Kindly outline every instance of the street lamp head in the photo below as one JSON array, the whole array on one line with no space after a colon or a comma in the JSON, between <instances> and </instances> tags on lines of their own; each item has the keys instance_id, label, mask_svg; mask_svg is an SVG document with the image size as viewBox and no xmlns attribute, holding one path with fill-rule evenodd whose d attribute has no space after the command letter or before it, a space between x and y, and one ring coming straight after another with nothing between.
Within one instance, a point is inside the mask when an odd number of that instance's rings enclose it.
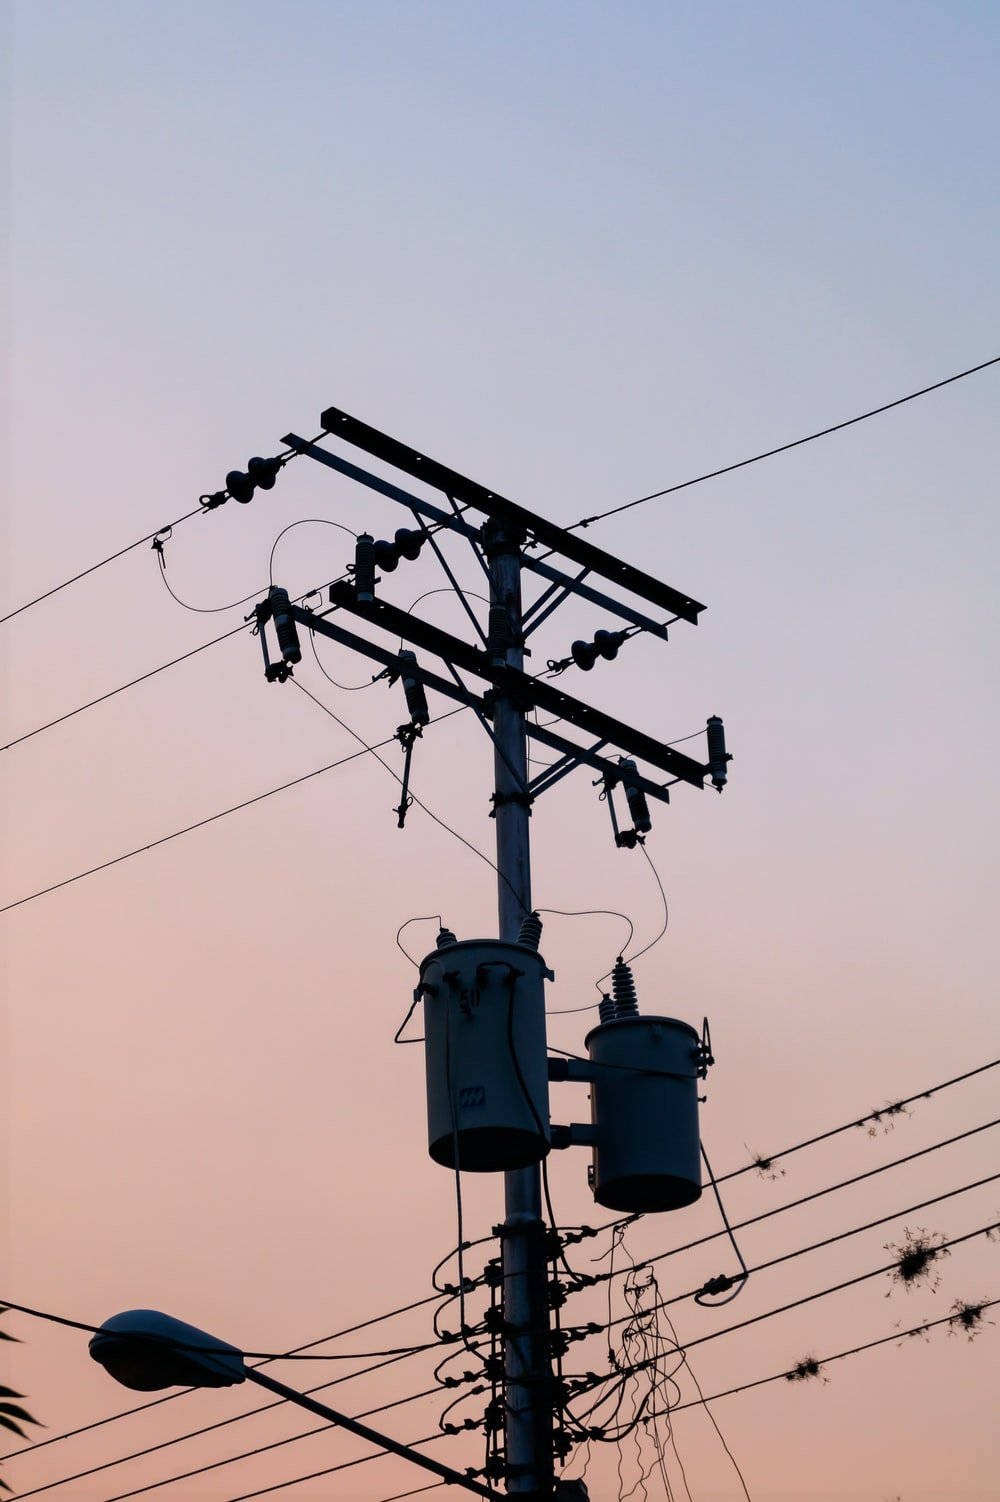
<instances>
[{"instance_id":1,"label":"street lamp head","mask_svg":"<svg viewBox=\"0 0 1000 1502\"><path fill-rule=\"evenodd\" d=\"M152 1391L174 1386L219 1387L236 1384L245 1380L244 1357L238 1349L197 1328L157 1311L133 1310L118 1314L107 1320L89 1342L90 1355L120 1383L133 1390Z\"/></svg>"}]
</instances>

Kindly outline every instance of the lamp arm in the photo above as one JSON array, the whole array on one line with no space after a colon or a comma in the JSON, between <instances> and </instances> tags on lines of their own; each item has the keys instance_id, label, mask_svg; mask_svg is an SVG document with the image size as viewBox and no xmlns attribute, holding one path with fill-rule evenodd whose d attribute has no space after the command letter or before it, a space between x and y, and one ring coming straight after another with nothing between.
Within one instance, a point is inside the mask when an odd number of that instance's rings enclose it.
<instances>
[{"instance_id":1,"label":"lamp arm","mask_svg":"<svg viewBox=\"0 0 1000 1502\"><path fill-rule=\"evenodd\" d=\"M246 1378L371 1443L386 1451L397 1455L432 1472L447 1482L467 1489L481 1497L499 1498L500 1494L466 1474L438 1462L344 1414L339 1412L280 1382L256 1368L245 1369Z\"/></svg>"}]
</instances>

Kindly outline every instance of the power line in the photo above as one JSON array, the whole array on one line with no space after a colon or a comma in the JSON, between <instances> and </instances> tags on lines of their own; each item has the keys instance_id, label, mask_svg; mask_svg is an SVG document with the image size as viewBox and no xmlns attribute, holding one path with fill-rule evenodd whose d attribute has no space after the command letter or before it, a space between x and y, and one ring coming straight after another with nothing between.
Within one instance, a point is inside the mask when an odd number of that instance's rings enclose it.
<instances>
[{"instance_id":1,"label":"power line","mask_svg":"<svg viewBox=\"0 0 1000 1502\"><path fill-rule=\"evenodd\" d=\"M819 1370L832 1363L876 1348L883 1345L917 1336L942 1325L950 1325L956 1329L959 1316L954 1313L892 1334L816 1360ZM794 1370L781 1372L718 1392L708 1397L676 1405L670 1411L671 1415L677 1412L717 1401L722 1398L740 1393L781 1380L793 1380ZM1000 1299L993 1299L974 1306L979 1311L985 1311L1000 1305Z\"/></svg>"},{"instance_id":2,"label":"power line","mask_svg":"<svg viewBox=\"0 0 1000 1502\"><path fill-rule=\"evenodd\" d=\"M1000 1117L990 1121L828 1186L733 1224L733 1230L741 1230L876 1176L982 1132L1000 1125ZM658 1254L642 1259L634 1264L636 1269L647 1267L720 1238L726 1234L725 1230L719 1230ZM614 1273L598 1273L592 1278L595 1283L610 1280Z\"/></svg>"},{"instance_id":3,"label":"power line","mask_svg":"<svg viewBox=\"0 0 1000 1502\"><path fill-rule=\"evenodd\" d=\"M204 508L199 506L170 523L138 539L77 573L1 617L0 624L7 622L36 605L146 543L151 542L162 533L174 528L196 515L204 514Z\"/></svg>"},{"instance_id":4,"label":"power line","mask_svg":"<svg viewBox=\"0 0 1000 1502\"><path fill-rule=\"evenodd\" d=\"M107 1502L121 1502L183 1479L188 1479L261 1452L336 1427L332 1424L326 1424L274 1444L264 1446L228 1461L214 1462L185 1473L127 1491L107 1499ZM381 1450L332 1467L315 1475L328 1474L372 1461L389 1458L391 1452ZM244 1494L233 1502L243 1502L246 1498L259 1496L297 1483L294 1481L287 1481L250 1493ZM408 1447L412 1449L426 1444L441 1435L434 1435L408 1443ZM297 1480L314 1479L311 1477L302 1477Z\"/></svg>"},{"instance_id":5,"label":"power line","mask_svg":"<svg viewBox=\"0 0 1000 1502\"><path fill-rule=\"evenodd\" d=\"M147 543L152 543L193 517L208 514L230 497L228 489L219 492L212 496L203 495L198 506L174 520L137 539L40 594L0 618L1 625L68 587ZM292 458L296 457L298 450L288 448L277 456L280 470ZM316 442L324 433L320 433L312 442Z\"/></svg>"},{"instance_id":6,"label":"power line","mask_svg":"<svg viewBox=\"0 0 1000 1502\"><path fill-rule=\"evenodd\" d=\"M228 1499L228 1502L250 1502L251 1499L341 1471L379 1459L387 1458L387 1452L378 1452L373 1455L369 1455L297 1477ZM439 1434L434 1434L424 1439L409 1442L409 1447L414 1448L445 1437ZM121 1502L121 1499L110 1499L110 1502ZM406 1496L414 1494L407 1492L398 1495Z\"/></svg>"},{"instance_id":7,"label":"power line","mask_svg":"<svg viewBox=\"0 0 1000 1502\"><path fill-rule=\"evenodd\" d=\"M563 530L573 531L650 501L738 470L834 433L917 399L997 364L1000 360L997 356L911 393L800 438L742 460L648 494L601 513L582 519ZM206 510L200 506L184 515L127 545L53 587L0 618L2 624L110 563ZM294 450L283 456L286 460L294 454Z\"/></svg>"},{"instance_id":8,"label":"power line","mask_svg":"<svg viewBox=\"0 0 1000 1502\"><path fill-rule=\"evenodd\" d=\"M1000 362L1000 355L913 392L797 439L767 450L750 457L643 496L595 515L582 519L564 530L571 531L582 528L645 503L727 474L832 434L910 402L990 367Z\"/></svg>"},{"instance_id":9,"label":"power line","mask_svg":"<svg viewBox=\"0 0 1000 1502\"><path fill-rule=\"evenodd\" d=\"M799 1298L734 1324L695 1338L677 1349L687 1352L700 1345L747 1328L779 1315L895 1270L899 1264L894 1261L877 1268ZM939 1253L995 1231L997 1223L992 1222L968 1233L939 1243L935 1249ZM653 1363L648 1360L620 1368L612 1375L616 1377L628 1376L648 1368ZM608 1378L589 1379L592 1374L584 1374L584 1386L578 1388L578 1393L589 1391L605 1382Z\"/></svg>"},{"instance_id":10,"label":"power line","mask_svg":"<svg viewBox=\"0 0 1000 1502\"><path fill-rule=\"evenodd\" d=\"M720 1176L718 1183L727 1182L755 1169L768 1167L779 1160L850 1130L872 1123L884 1118L888 1112L897 1113L907 1106L921 1100L930 1098L937 1093L975 1077L1000 1065L1000 1058L971 1069L922 1091L893 1102L888 1106L877 1109L858 1119L827 1130L765 1157L759 1157L742 1167Z\"/></svg>"},{"instance_id":11,"label":"power line","mask_svg":"<svg viewBox=\"0 0 1000 1502\"><path fill-rule=\"evenodd\" d=\"M213 814L182 828L32 893L0 908L0 915L124 862L133 857L163 845L235 813L259 803L273 796L392 744L396 737L390 736L370 747L349 754L339 759ZM438 723L462 711L464 705L436 717L428 723Z\"/></svg>"},{"instance_id":12,"label":"power line","mask_svg":"<svg viewBox=\"0 0 1000 1502\"><path fill-rule=\"evenodd\" d=\"M138 685L220 643L246 630L245 623L236 627L145 673L17 737L0 748L0 752L5 751L30 739Z\"/></svg>"},{"instance_id":13,"label":"power line","mask_svg":"<svg viewBox=\"0 0 1000 1502\"><path fill-rule=\"evenodd\" d=\"M743 1277L770 1269L911 1214L978 1188L996 1182L1000 1177L999 1172L942 1193L896 1212L890 1213L851 1229L839 1232L801 1248L783 1254L744 1270ZM644 1313L652 1313L693 1297L704 1291L703 1287L672 1296L649 1307ZM631 1312L608 1321L603 1328L607 1329L614 1325L627 1323L634 1317ZM637 1269L645 1264L637 1263Z\"/></svg>"},{"instance_id":14,"label":"power line","mask_svg":"<svg viewBox=\"0 0 1000 1502\"><path fill-rule=\"evenodd\" d=\"M436 1348L441 1342L437 1340L389 1350L341 1353L305 1353L305 1348L287 1352L266 1352L241 1350L240 1355L246 1359L257 1359L260 1364L289 1361L302 1362L367 1359L374 1357L415 1355ZM40 1320L91 1334L102 1334L101 1327L65 1316L23 1305L2 1297L0 1305L3 1309L15 1311ZM167 1337L164 1343L179 1350L191 1349L209 1353L231 1353L232 1347L217 1347L201 1345L187 1347L184 1342ZM148 1342L157 1336L132 1336L132 1338Z\"/></svg>"},{"instance_id":15,"label":"power line","mask_svg":"<svg viewBox=\"0 0 1000 1502\"><path fill-rule=\"evenodd\" d=\"M156 1452L188 1439L197 1437L272 1409L285 1406L288 1400L279 1400L259 1406L243 1414L235 1415L187 1434L146 1448L17 1494L18 1498L28 1498ZM329 1422L295 1435L247 1450L237 1455L167 1478L123 1495L128 1497L203 1473L298 1441L337 1426ZM436 1387L388 1402L353 1416L361 1420L425 1397L439 1395L440 1389ZM329 1387L335 1383L328 1383L306 1390L305 1397Z\"/></svg>"}]
</instances>

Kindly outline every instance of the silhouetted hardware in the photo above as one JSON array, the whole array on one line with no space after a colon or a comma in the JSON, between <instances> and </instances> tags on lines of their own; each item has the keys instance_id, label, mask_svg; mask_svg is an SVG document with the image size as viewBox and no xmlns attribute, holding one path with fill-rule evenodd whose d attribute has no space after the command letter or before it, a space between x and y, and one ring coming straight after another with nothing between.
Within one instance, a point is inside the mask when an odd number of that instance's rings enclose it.
<instances>
[{"instance_id":1,"label":"silhouetted hardware","mask_svg":"<svg viewBox=\"0 0 1000 1502\"><path fill-rule=\"evenodd\" d=\"M721 791L727 781L727 764L733 758L726 752L725 734L722 718L713 715L707 722L707 738L711 779L717 790Z\"/></svg>"},{"instance_id":2,"label":"silhouetted hardware","mask_svg":"<svg viewBox=\"0 0 1000 1502\"><path fill-rule=\"evenodd\" d=\"M430 717L423 685L413 673L412 668L416 666L416 655L411 650L405 649L399 652L400 663L404 665L401 675L406 703L413 723L422 726L428 723Z\"/></svg>"},{"instance_id":3,"label":"silhouetted hardware","mask_svg":"<svg viewBox=\"0 0 1000 1502\"><path fill-rule=\"evenodd\" d=\"M588 569L693 624L704 605L545 519L469 479L336 408L331 406L322 413L320 421L325 430L437 489L449 497L517 529ZM291 435L283 441L291 444Z\"/></svg>"},{"instance_id":4,"label":"silhouetted hardware","mask_svg":"<svg viewBox=\"0 0 1000 1502\"><path fill-rule=\"evenodd\" d=\"M652 828L650 813L645 796L641 789L623 778L623 784L629 810L635 831L640 834L648 833ZM631 772L637 772L635 761L624 757L619 759L619 765Z\"/></svg>"},{"instance_id":5,"label":"silhouetted hardware","mask_svg":"<svg viewBox=\"0 0 1000 1502\"><path fill-rule=\"evenodd\" d=\"M361 533L356 540L354 571L354 580L359 601L368 602L374 598L375 580L375 562L374 539L370 533Z\"/></svg>"},{"instance_id":6,"label":"silhouetted hardware","mask_svg":"<svg viewBox=\"0 0 1000 1502\"><path fill-rule=\"evenodd\" d=\"M277 475L282 466L282 460L278 458L265 459L255 455L248 461L246 473L234 469L226 475L226 486L231 497L241 504L247 504L251 500L256 489L270 490L274 487Z\"/></svg>"},{"instance_id":7,"label":"silhouetted hardware","mask_svg":"<svg viewBox=\"0 0 1000 1502\"><path fill-rule=\"evenodd\" d=\"M585 671L591 671L598 657L610 661L616 658L620 646L628 637L629 633L624 631L612 633L606 630L598 630L590 642L579 640L573 642L571 648L572 659L578 667Z\"/></svg>"}]
</instances>

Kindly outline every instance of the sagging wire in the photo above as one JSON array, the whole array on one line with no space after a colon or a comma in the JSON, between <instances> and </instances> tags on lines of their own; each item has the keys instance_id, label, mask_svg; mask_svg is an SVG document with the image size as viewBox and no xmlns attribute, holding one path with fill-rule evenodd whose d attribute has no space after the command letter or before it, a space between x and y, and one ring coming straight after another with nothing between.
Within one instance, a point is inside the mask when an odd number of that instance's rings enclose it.
<instances>
[{"instance_id":1,"label":"sagging wire","mask_svg":"<svg viewBox=\"0 0 1000 1502\"><path fill-rule=\"evenodd\" d=\"M750 1272L737 1241L723 1202L721 1194L705 1148L702 1142L701 1154L727 1235L740 1265L741 1271L736 1276L722 1275L709 1279L701 1290L694 1295L695 1302L704 1307L713 1308L722 1307L734 1301L746 1286L750 1276ZM725 1297L708 1299L705 1295L725 1294Z\"/></svg>"}]
</instances>

